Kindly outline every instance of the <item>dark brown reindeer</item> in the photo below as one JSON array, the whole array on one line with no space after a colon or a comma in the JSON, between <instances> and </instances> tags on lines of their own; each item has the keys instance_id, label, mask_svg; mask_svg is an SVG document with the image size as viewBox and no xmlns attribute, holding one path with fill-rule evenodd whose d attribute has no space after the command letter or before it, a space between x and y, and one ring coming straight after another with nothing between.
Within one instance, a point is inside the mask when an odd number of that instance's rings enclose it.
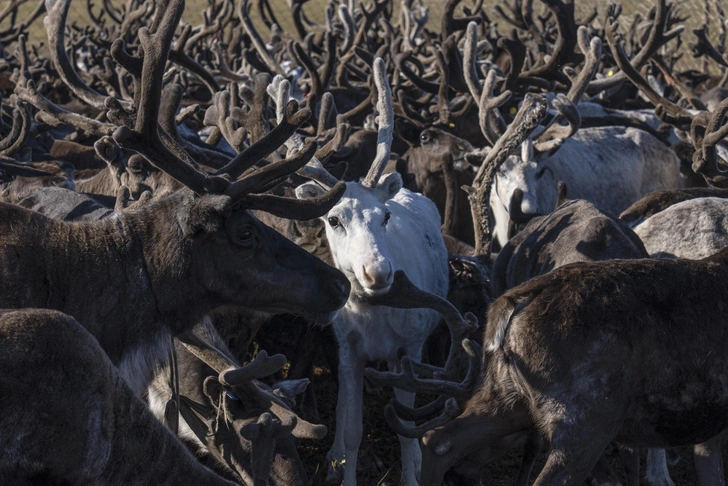
<instances>
[{"instance_id":1,"label":"dark brown reindeer","mask_svg":"<svg viewBox=\"0 0 728 486\"><path fill-rule=\"evenodd\" d=\"M178 440L152 414L144 403L128 386L93 336L71 317L57 311L41 309L0 310L0 366L3 372L0 378L0 439L4 445L0 450L0 483L5 484L100 484L117 485L140 484L179 485L233 485L200 464Z\"/></svg>"},{"instance_id":2,"label":"dark brown reindeer","mask_svg":"<svg viewBox=\"0 0 728 486\"><path fill-rule=\"evenodd\" d=\"M95 336L132 388L141 395L151 379L152 366L168 358L172 338L192 328L206 313L223 304L239 305L261 310L303 313L324 320L345 303L350 288L346 278L257 221L247 209L260 209L290 217L306 219L326 213L344 191L340 185L321 198L305 202L256 193L306 163L313 151L309 147L296 156L270 165L232 183L220 176L207 176L180 160L161 142L157 121L163 72L169 47L183 10L183 2L173 1L158 10L152 27L139 30L144 60L121 55L139 78L136 118L124 113L109 97L109 119L126 120L134 127L120 126L113 135L118 145L140 152L150 161L193 190L182 190L147 206L111 219L85 223L67 223L50 220L18 207L0 204L0 258L1 264L0 306L7 308L40 307L59 309L73 316ZM231 161L221 173L235 179L267 153L277 148L311 113L290 102L282 122L263 139ZM89 303L88 295L98 296Z\"/></svg>"}]
</instances>

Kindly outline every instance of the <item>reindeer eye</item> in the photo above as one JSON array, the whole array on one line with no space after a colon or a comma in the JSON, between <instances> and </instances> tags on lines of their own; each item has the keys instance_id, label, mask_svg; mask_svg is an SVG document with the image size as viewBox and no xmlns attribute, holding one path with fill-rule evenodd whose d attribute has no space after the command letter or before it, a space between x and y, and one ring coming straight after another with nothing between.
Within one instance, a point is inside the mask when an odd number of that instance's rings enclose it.
<instances>
[{"instance_id":1,"label":"reindeer eye","mask_svg":"<svg viewBox=\"0 0 728 486\"><path fill-rule=\"evenodd\" d=\"M421 133L420 138L424 143L428 143L431 139L431 136L429 132L426 131Z\"/></svg>"},{"instance_id":2,"label":"reindeer eye","mask_svg":"<svg viewBox=\"0 0 728 486\"><path fill-rule=\"evenodd\" d=\"M382 223L386 226L391 216L391 214L388 210L388 212L386 212L384 218L384 223Z\"/></svg>"},{"instance_id":3,"label":"reindeer eye","mask_svg":"<svg viewBox=\"0 0 728 486\"><path fill-rule=\"evenodd\" d=\"M328 220L329 223L332 228L335 228L339 226L340 224L340 222L338 218L336 217L329 217Z\"/></svg>"}]
</instances>

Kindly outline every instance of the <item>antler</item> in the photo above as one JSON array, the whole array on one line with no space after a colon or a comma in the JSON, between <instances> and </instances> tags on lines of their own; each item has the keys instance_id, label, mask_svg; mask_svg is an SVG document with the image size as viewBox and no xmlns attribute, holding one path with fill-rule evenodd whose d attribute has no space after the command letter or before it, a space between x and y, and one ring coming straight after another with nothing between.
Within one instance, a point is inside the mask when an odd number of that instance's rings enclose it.
<instances>
[{"instance_id":1,"label":"antler","mask_svg":"<svg viewBox=\"0 0 728 486\"><path fill-rule=\"evenodd\" d=\"M392 386L405 391L431 393L463 398L469 396L478 374L478 353L475 344L466 337L479 326L477 320L470 312L463 318L454 306L445 299L420 289L413 285L402 271L398 270L395 274L391 289L386 295L370 298L368 302L373 305L384 305L397 308L428 308L439 312L445 320L450 331L452 343L445 367L441 368L414 362L405 356L400 361L401 373L381 372L369 368L365 370L366 377L379 386ZM435 401L445 408L439 417L418 427L408 427L401 424L397 416L397 411L403 412L405 419L423 415L423 409L414 410L398 403L392 403L385 408L385 416L392 427L400 434L409 437L420 437L433 426L446 422L459 412L456 401L452 399L443 402L439 399ZM431 415L440 409L432 405L427 407L425 414ZM463 380L459 381L463 374L464 366L466 370Z\"/></svg>"},{"instance_id":2,"label":"antler","mask_svg":"<svg viewBox=\"0 0 728 486\"><path fill-rule=\"evenodd\" d=\"M654 18L648 39L637 54L633 58L630 64L633 69L637 70L655 54L659 48L680 34L684 31L684 26L679 26L665 33L665 29L668 18L669 10L666 4L666 0L655 0L654 14ZM588 87L589 93L594 93L608 89L617 85L628 77L622 66L619 66L622 71L610 77L592 81ZM611 4L608 9L608 18L615 19L622 8ZM609 27L607 27L607 35L609 41ZM610 48L612 44L610 41Z\"/></svg>"},{"instance_id":3,"label":"antler","mask_svg":"<svg viewBox=\"0 0 728 486\"><path fill-rule=\"evenodd\" d=\"M572 136L578 129L581 123L580 115L576 106L581 99L589 83L596 73L601 58L602 46L601 39L596 36L590 39L586 27L580 26L577 32L578 44L585 57L586 61L581 71L572 84L566 96L559 94L553 103L560 115L554 117L551 122L537 138L534 143L534 149L539 152L549 152L559 147L564 140ZM568 121L568 126L564 127L560 125L563 120Z\"/></svg>"},{"instance_id":4,"label":"antler","mask_svg":"<svg viewBox=\"0 0 728 486\"><path fill-rule=\"evenodd\" d=\"M469 199L475 228L476 254L481 261L488 264L490 260L490 251L491 235L489 214L491 186L496 173L501 164L523 143L538 126L547 113L547 102L544 96L526 93L524 101L515 118L504 134L497 141L493 147L488 153L475 178L472 187L466 189L469 194Z\"/></svg>"},{"instance_id":5,"label":"antler","mask_svg":"<svg viewBox=\"0 0 728 486\"><path fill-rule=\"evenodd\" d=\"M374 82L376 86L378 94L378 100L377 107L379 114L377 119L379 127L377 141L377 149L375 158L369 171L361 183L365 187L372 189L375 188L384 169L389 160L391 149L391 144L393 139L394 119L391 90L386 75L386 66L383 58L378 58L374 60L373 70Z\"/></svg>"},{"instance_id":6,"label":"antler","mask_svg":"<svg viewBox=\"0 0 728 486\"><path fill-rule=\"evenodd\" d=\"M506 129L506 125L498 109L510 99L512 91L506 90L496 97L493 92L496 81L496 73L494 69L489 70L483 86L480 85L475 64L475 60L478 41L477 26L475 22L468 23L465 40L463 71L466 83L474 100L478 100L480 128L485 138L491 145L495 145L498 139L502 136Z\"/></svg>"},{"instance_id":7,"label":"antler","mask_svg":"<svg viewBox=\"0 0 728 486\"><path fill-rule=\"evenodd\" d=\"M273 419L269 413L263 413L256 423L246 425L241 429L240 433L242 437L251 442L251 466L254 483L255 486L262 485L267 485L270 474L270 469L275 457L275 445L277 439L291 433L296 428L297 420L295 416L290 416L285 422L279 422Z\"/></svg>"},{"instance_id":8,"label":"antler","mask_svg":"<svg viewBox=\"0 0 728 486\"><path fill-rule=\"evenodd\" d=\"M618 24L614 16L609 16L607 22L607 26L605 32L609 46L614 56L615 61L621 70L621 74L629 79L656 107L655 111L657 116L664 121L679 126L684 126L692 121L692 115L682 108L668 100L656 92L642 76L636 68L638 64L635 59L630 63L623 48L617 33Z\"/></svg>"},{"instance_id":9,"label":"antler","mask_svg":"<svg viewBox=\"0 0 728 486\"><path fill-rule=\"evenodd\" d=\"M703 112L694 118L691 128L691 138L696 151L693 157L693 170L703 175L710 183L719 187L728 187L728 170L721 169L721 165L724 167L728 166L728 162L717 154L716 145L728 136L728 122L725 118L728 114L728 98L720 103L713 113L708 116L707 112Z\"/></svg>"}]
</instances>

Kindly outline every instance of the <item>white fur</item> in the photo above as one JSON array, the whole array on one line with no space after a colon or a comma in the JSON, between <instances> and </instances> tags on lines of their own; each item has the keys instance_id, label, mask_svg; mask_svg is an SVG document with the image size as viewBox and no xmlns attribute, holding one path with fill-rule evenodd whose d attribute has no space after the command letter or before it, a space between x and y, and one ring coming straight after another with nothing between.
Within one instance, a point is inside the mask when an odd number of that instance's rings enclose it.
<instances>
[{"instance_id":1,"label":"white fur","mask_svg":"<svg viewBox=\"0 0 728 486\"><path fill-rule=\"evenodd\" d=\"M653 215L634 227L634 231L642 240L649 254L654 257L673 257L693 259L705 258L728 246L728 199L708 197L710 198L699 198L681 202Z\"/></svg>"},{"instance_id":2,"label":"white fur","mask_svg":"<svg viewBox=\"0 0 728 486\"><path fill-rule=\"evenodd\" d=\"M363 372L366 361L384 360L396 367L398 350L402 348L409 357L419 361L423 343L440 318L434 311L418 309L397 309L369 305L361 297L386 292L386 290L369 290L361 268L372 268L368 273L379 272L383 279L391 264L392 272L402 269L416 286L440 296L446 296L448 281L447 254L440 230L440 216L434 203L425 197L401 188L401 180L396 173L383 176L376 189L370 190L357 183L348 183L343 199L323 218L335 266L347 275L353 287L348 301L332 324L340 345L339 388L335 442L328 456L330 461L345 459L344 486L356 485L356 465L362 430ZM418 440L400 438L403 462L403 485L418 485L421 456ZM395 390L399 399L413 404L414 395ZM339 218L340 226L334 229L328 221L332 217ZM392 214L389 222L384 226L384 216L388 210Z\"/></svg>"},{"instance_id":3,"label":"white fur","mask_svg":"<svg viewBox=\"0 0 728 486\"><path fill-rule=\"evenodd\" d=\"M496 175L490 201L495 223L493 236L502 246L507 242L510 200L515 189L520 188L524 194L522 209L525 214L534 213L548 214L553 211L557 200L557 185L559 181L566 182L569 199L586 199L599 209L617 215L645 195L656 190L677 188L680 179L678 158L675 153L651 135L638 129L618 127L583 128L564 143L553 156L541 159L526 160L514 155L507 160Z\"/></svg>"},{"instance_id":4,"label":"white fur","mask_svg":"<svg viewBox=\"0 0 728 486\"><path fill-rule=\"evenodd\" d=\"M674 486L674 482L671 480L667 466L665 451L664 449L649 449L648 452L646 464L646 468L645 483L649 486Z\"/></svg>"},{"instance_id":5,"label":"white fur","mask_svg":"<svg viewBox=\"0 0 728 486\"><path fill-rule=\"evenodd\" d=\"M118 369L120 374L137 396L141 397L147 389L151 382L154 376L155 367L168 361L172 350L172 344L169 332L166 329L159 332L151 342L146 342L139 345L124 355L119 364Z\"/></svg>"}]
</instances>

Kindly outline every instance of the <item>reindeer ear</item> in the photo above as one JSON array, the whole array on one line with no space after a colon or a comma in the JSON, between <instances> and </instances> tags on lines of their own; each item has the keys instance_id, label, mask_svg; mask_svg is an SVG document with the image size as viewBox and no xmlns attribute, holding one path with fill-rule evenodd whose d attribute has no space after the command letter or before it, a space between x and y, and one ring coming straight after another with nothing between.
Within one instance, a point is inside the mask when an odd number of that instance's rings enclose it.
<instances>
[{"instance_id":1,"label":"reindeer ear","mask_svg":"<svg viewBox=\"0 0 728 486\"><path fill-rule=\"evenodd\" d=\"M393 172L383 176L380 178L375 190L376 197L383 203L389 200L396 195L403 186L403 180L401 175L397 172Z\"/></svg>"},{"instance_id":2,"label":"reindeer ear","mask_svg":"<svg viewBox=\"0 0 728 486\"><path fill-rule=\"evenodd\" d=\"M225 219L231 213L232 207L231 200L228 196L210 195L189 197L182 205L178 214L178 221L186 238L194 239L199 238L207 234L223 229Z\"/></svg>"},{"instance_id":3,"label":"reindeer ear","mask_svg":"<svg viewBox=\"0 0 728 486\"><path fill-rule=\"evenodd\" d=\"M306 199L323 196L326 192L320 185L315 182L311 181L301 185L296 188L295 192L298 199Z\"/></svg>"},{"instance_id":4,"label":"reindeer ear","mask_svg":"<svg viewBox=\"0 0 728 486\"><path fill-rule=\"evenodd\" d=\"M219 402L221 395L222 386L218 379L213 376L209 376L204 380L203 385L203 392L210 400L216 409L219 407Z\"/></svg>"}]
</instances>

